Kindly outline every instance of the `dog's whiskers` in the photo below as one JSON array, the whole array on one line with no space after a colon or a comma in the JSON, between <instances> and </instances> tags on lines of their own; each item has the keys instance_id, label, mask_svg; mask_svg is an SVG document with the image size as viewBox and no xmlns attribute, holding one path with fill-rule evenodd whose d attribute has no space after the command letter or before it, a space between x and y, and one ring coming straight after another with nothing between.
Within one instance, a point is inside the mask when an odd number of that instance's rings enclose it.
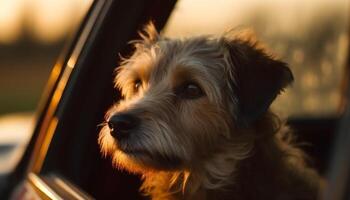
<instances>
[{"instance_id":1,"label":"dog's whiskers","mask_svg":"<svg viewBox=\"0 0 350 200\"><path fill-rule=\"evenodd\" d=\"M105 120L104 122L103 122L99 124L97 124L97 127L102 127L108 124Z\"/></svg>"}]
</instances>

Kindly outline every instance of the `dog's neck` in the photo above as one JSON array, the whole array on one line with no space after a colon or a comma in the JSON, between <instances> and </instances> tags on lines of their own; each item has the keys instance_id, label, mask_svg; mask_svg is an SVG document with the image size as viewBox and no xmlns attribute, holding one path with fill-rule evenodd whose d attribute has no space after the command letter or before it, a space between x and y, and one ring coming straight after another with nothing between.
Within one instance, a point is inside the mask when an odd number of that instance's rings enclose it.
<instances>
[{"instance_id":1,"label":"dog's neck","mask_svg":"<svg viewBox=\"0 0 350 200\"><path fill-rule=\"evenodd\" d=\"M283 199L287 200L298 199L317 199L317 196L319 188L319 178L317 173L312 169L306 166L303 153L300 149L293 147L289 142L284 140L282 135L276 135L276 137L266 140L257 140L252 153L252 156L239 163L237 171L234 178L235 181L233 185L229 186L229 199L243 199L247 200L260 199ZM213 193L208 192L209 199L213 199L220 194L213 190ZM250 187L253 185L259 187ZM226 198L218 198L222 200Z\"/></svg>"},{"instance_id":2,"label":"dog's neck","mask_svg":"<svg viewBox=\"0 0 350 200\"><path fill-rule=\"evenodd\" d=\"M198 162L196 166L193 166L189 169L181 171L155 171L143 174L144 181L141 189L152 196L152 199L189 199L194 200L198 199L203 200L207 199L208 192L218 190L225 188L233 183L234 179L233 175L237 168L237 163L248 157L248 155L251 149L250 145L236 145L232 142L227 142L227 145L221 145L218 151L208 156L205 162Z\"/></svg>"},{"instance_id":3,"label":"dog's neck","mask_svg":"<svg viewBox=\"0 0 350 200\"><path fill-rule=\"evenodd\" d=\"M301 151L289 144L289 140L285 141L282 133L268 139L261 138L255 140L254 149L250 152L250 156L238 161L225 156L230 154L226 152L203 164L201 168L185 172L157 172L151 173L145 176L145 180L142 188L153 197L161 199L199 199L203 200L218 199L243 199L247 200L254 199L298 199L298 196L304 197L308 194L317 194L318 187L318 183L304 180L319 180L317 173L313 170L305 166L303 156ZM274 193L268 193L265 191L277 191ZM315 195L308 199L317 199ZM251 184L260 187L252 188Z\"/></svg>"}]
</instances>

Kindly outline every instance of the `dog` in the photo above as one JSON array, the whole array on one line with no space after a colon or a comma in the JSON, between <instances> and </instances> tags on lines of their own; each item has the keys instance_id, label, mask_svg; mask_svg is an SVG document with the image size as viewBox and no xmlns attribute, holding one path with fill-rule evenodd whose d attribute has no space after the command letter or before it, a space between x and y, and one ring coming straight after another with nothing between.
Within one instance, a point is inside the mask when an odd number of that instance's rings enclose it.
<instances>
[{"instance_id":1,"label":"dog","mask_svg":"<svg viewBox=\"0 0 350 200\"><path fill-rule=\"evenodd\" d=\"M287 64L266 53L256 40L244 38L241 34L225 34L219 37L207 36L200 36L182 39L171 39L161 36L152 24L148 24L140 35L142 39L132 42L136 50L128 59L124 59L116 71L115 86L121 91L122 99L108 110L105 117L106 123L101 129L98 140L103 155L111 157L114 166L119 169L142 175L143 183L140 190L155 200L199 199L204 200L216 199L251 200L287 200L291 199L306 200L317 199L320 189L320 178L316 171L306 164L306 156L294 143L292 133L280 118L269 110L270 105L279 94L293 82L293 75Z\"/></svg>"}]
</instances>

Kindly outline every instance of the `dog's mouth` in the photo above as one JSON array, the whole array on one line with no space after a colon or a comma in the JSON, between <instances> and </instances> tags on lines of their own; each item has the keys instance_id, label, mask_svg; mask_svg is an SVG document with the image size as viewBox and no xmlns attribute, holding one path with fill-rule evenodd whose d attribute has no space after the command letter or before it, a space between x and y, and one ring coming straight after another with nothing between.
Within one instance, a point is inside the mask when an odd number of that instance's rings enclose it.
<instances>
[{"instance_id":1,"label":"dog's mouth","mask_svg":"<svg viewBox=\"0 0 350 200\"><path fill-rule=\"evenodd\" d=\"M153 163L154 161L154 159L152 155L148 152L144 150L137 149L125 148L127 149L118 148L119 150L120 151L128 157L132 159L133 160L137 161L139 163L143 163L143 165L147 163Z\"/></svg>"},{"instance_id":2,"label":"dog's mouth","mask_svg":"<svg viewBox=\"0 0 350 200\"><path fill-rule=\"evenodd\" d=\"M118 146L118 150L119 150L125 154L128 155L135 157L142 156L149 156L149 153L147 151L140 149L132 148L128 146L129 147L122 146Z\"/></svg>"},{"instance_id":3,"label":"dog's mouth","mask_svg":"<svg viewBox=\"0 0 350 200\"><path fill-rule=\"evenodd\" d=\"M130 149L120 149L122 152L128 155L140 156L144 156L149 155L146 151L142 150Z\"/></svg>"},{"instance_id":4,"label":"dog's mouth","mask_svg":"<svg viewBox=\"0 0 350 200\"><path fill-rule=\"evenodd\" d=\"M176 169L183 164L181 159L177 156L165 155L159 153L155 153L155 152L151 153L145 150L140 149L124 148L117 148L127 156L137 161L142 163L147 166L151 167L155 169Z\"/></svg>"}]
</instances>

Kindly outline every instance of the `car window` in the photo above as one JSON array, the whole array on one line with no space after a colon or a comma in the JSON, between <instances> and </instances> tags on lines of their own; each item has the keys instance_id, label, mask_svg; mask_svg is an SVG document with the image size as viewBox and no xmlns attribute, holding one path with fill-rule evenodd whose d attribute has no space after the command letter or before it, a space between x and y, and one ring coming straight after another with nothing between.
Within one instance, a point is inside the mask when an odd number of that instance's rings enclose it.
<instances>
[{"instance_id":1,"label":"car window","mask_svg":"<svg viewBox=\"0 0 350 200\"><path fill-rule=\"evenodd\" d=\"M154 12L155 22L165 23L168 15L162 11L172 8L164 8L165 1L156 1L159 5L154 7L142 1L137 7L136 0L115 2L107 1L112 5L107 9L101 9L104 17L98 18L99 23L89 26L92 30L87 40L84 50L77 62L69 67L75 70L69 80L59 106L48 127L44 128L45 141L41 145L41 163L39 169L30 173L30 180L40 179L46 183L49 188L65 188L71 191L71 184L92 197L99 199L109 199L113 198L128 199L144 198L137 193L139 186L139 178L123 172L112 167L110 158L102 157L97 142L97 135L105 112L116 99L112 99L116 92L113 88L113 71L118 62L118 54L127 56L131 49L124 50L128 41L135 39L136 33L147 21L141 17L149 19ZM294 6L289 17L283 17L278 23L274 21L275 15L281 14L283 7L279 2L270 0L263 4L258 1L240 1L180 0L177 4L175 9L163 32L167 36L171 37L186 36L197 34L220 34L226 30L241 25L253 28L259 38L278 56L290 63L297 80L303 75L305 69L314 70L314 68L308 68L314 61L320 62L318 51L313 48L307 50L310 44L304 45L308 40L315 39L312 44L321 42L322 49L326 39L316 39L312 36L294 37L297 28L289 29L281 25L292 20L297 12L297 5L303 5L303 1L297 1ZM331 77L335 77L335 82L330 82L332 87L329 91L337 91L334 103L323 110L311 110L299 106L303 104L302 94L307 95L309 91L326 92L322 88L328 87L313 88L304 91L304 85L297 85L297 81L292 88L285 93L273 107L296 116L304 115L309 116L331 115L336 113L340 93L338 91L347 51L347 28L340 27L347 24L347 12L343 2L337 0L331 16L340 14L340 19L336 18L340 23L330 41L337 41L337 52L329 55L331 64ZM303 34L308 36L314 27L310 25L315 18L313 14L320 12L315 12L310 4L305 12L313 13L304 28L309 31ZM318 5L324 3L323 8L332 10L323 1L319 4L314 0L310 2ZM45 46L49 45L46 40L32 39ZM314 64L316 72L311 71L311 76L316 75L321 68ZM333 71L334 63L338 63L337 72ZM149 5L148 11L143 10L144 5ZM272 12L269 18L265 19L265 14ZM332 61L334 55L341 61ZM289 101L290 98L296 101L295 105ZM59 195L70 193L64 190ZM71 3L66 3L72 6L79 4ZM285 6L291 6L290 2ZM64 25L63 27L73 27Z\"/></svg>"},{"instance_id":2,"label":"car window","mask_svg":"<svg viewBox=\"0 0 350 200\"><path fill-rule=\"evenodd\" d=\"M272 107L281 114L296 117L324 117L336 115L339 109L341 97L341 86L348 48L349 6L349 1L345 0L315 0L305 1L301 0L293 1L270 0L266 1L252 0L247 1L225 0L212 1L208 0L180 0L177 4L164 31L165 35L171 37L184 37L201 34L221 34L231 29L249 30L253 32L265 47L276 56L289 64L294 74L295 82L284 94L279 96Z\"/></svg>"},{"instance_id":3,"label":"car window","mask_svg":"<svg viewBox=\"0 0 350 200\"><path fill-rule=\"evenodd\" d=\"M138 193L139 177L126 174L114 169L109 158L102 157L97 141L97 134L104 119L105 112L118 95L113 86L113 74L118 62L118 54L125 55L132 50L127 43L137 37L137 32L150 18L159 20L156 27L163 27L176 1L156 1L122 0L120 1L94 1L91 6L75 36L70 42L68 49L62 60L58 65L63 67L57 80L57 84L53 86L45 108L34 133L35 143L27 148L31 153L28 160L22 159L20 166L27 160L27 170L24 181L29 182L30 186L42 191L46 197L51 198L54 192L63 199L71 199L67 194L75 196L79 193L88 194L82 196L91 196L98 199L145 199L142 195ZM25 186L19 185L19 191L26 190ZM47 193L46 187L53 192ZM44 190L41 183L45 183Z\"/></svg>"},{"instance_id":4,"label":"car window","mask_svg":"<svg viewBox=\"0 0 350 200\"><path fill-rule=\"evenodd\" d=\"M34 128L35 116L35 112L52 68L61 50L64 43L78 25L87 8L91 1L87 0L64 0L60 1L50 0L46 1L40 0L2 0L0 3L0 110L0 175L10 172L16 164L28 141Z\"/></svg>"}]
</instances>

